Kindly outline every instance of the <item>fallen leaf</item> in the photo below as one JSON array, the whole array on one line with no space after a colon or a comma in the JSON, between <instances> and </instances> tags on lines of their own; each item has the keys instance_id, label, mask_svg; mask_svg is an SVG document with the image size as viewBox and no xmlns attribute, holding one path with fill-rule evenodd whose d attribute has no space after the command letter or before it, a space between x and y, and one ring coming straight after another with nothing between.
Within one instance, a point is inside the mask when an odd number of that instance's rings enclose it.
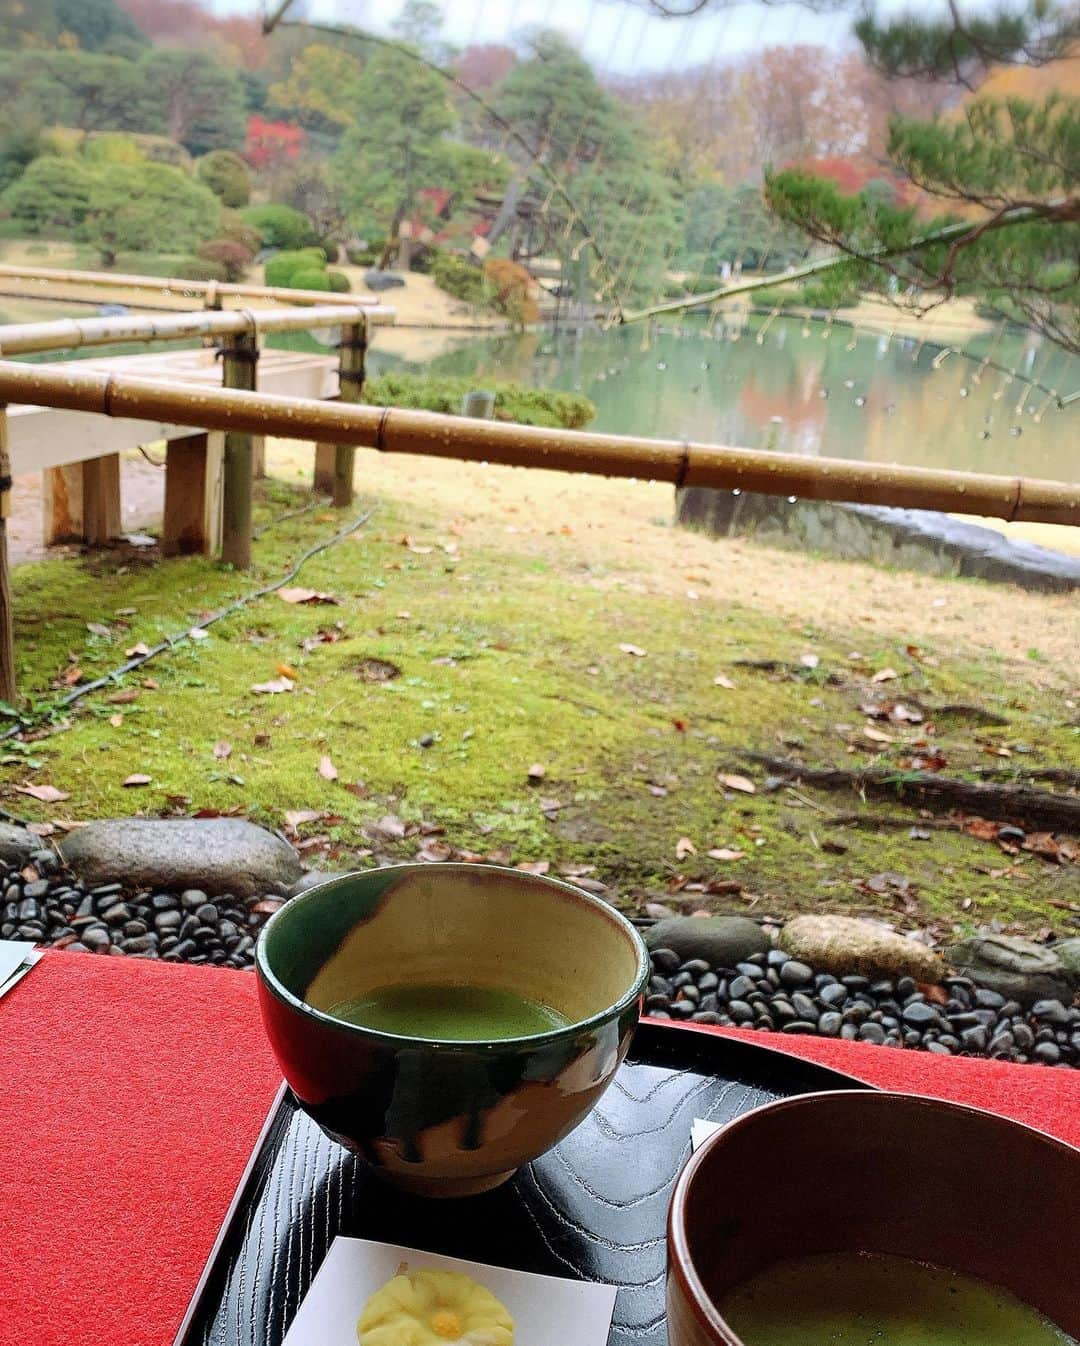
<instances>
[{"instance_id":1,"label":"fallen leaf","mask_svg":"<svg viewBox=\"0 0 1080 1346\"><path fill-rule=\"evenodd\" d=\"M215 743L213 750L213 755L216 759L223 760L227 759L232 753L232 745L227 741L221 740Z\"/></svg>"},{"instance_id":2,"label":"fallen leaf","mask_svg":"<svg viewBox=\"0 0 1080 1346\"><path fill-rule=\"evenodd\" d=\"M103 624L95 622L87 622L87 630L92 634L104 638L111 638L113 633L109 627Z\"/></svg>"},{"instance_id":3,"label":"fallen leaf","mask_svg":"<svg viewBox=\"0 0 1080 1346\"><path fill-rule=\"evenodd\" d=\"M411 553L424 555L429 554L435 549L431 546L426 546L413 544L409 543L408 545L408 549Z\"/></svg>"},{"instance_id":4,"label":"fallen leaf","mask_svg":"<svg viewBox=\"0 0 1080 1346\"><path fill-rule=\"evenodd\" d=\"M677 842L675 849L676 858L680 860L697 853L697 848L689 837L683 836Z\"/></svg>"},{"instance_id":5,"label":"fallen leaf","mask_svg":"<svg viewBox=\"0 0 1080 1346\"><path fill-rule=\"evenodd\" d=\"M544 765L539 762L534 762L528 769L527 778L530 783L537 784L541 782L544 778L546 773Z\"/></svg>"},{"instance_id":6,"label":"fallen leaf","mask_svg":"<svg viewBox=\"0 0 1080 1346\"><path fill-rule=\"evenodd\" d=\"M717 779L720 784L729 789L749 794L756 794L756 787L750 779L742 775L734 774L718 773Z\"/></svg>"},{"instance_id":7,"label":"fallen leaf","mask_svg":"<svg viewBox=\"0 0 1080 1346\"><path fill-rule=\"evenodd\" d=\"M303 824L321 819L323 815L321 811L306 809L308 810L292 810L285 813L284 818L287 826L294 830Z\"/></svg>"},{"instance_id":8,"label":"fallen leaf","mask_svg":"<svg viewBox=\"0 0 1080 1346\"><path fill-rule=\"evenodd\" d=\"M331 759L328 755L323 755L320 760L318 767L318 774L323 778L329 781L333 781L338 779L338 771Z\"/></svg>"},{"instance_id":9,"label":"fallen leaf","mask_svg":"<svg viewBox=\"0 0 1080 1346\"><path fill-rule=\"evenodd\" d=\"M819 666L820 662L819 656L811 653L807 653L800 656L799 664L808 669L815 669Z\"/></svg>"},{"instance_id":10,"label":"fallen leaf","mask_svg":"<svg viewBox=\"0 0 1080 1346\"><path fill-rule=\"evenodd\" d=\"M881 683L897 679L899 675L892 667L887 667L873 674L871 681L875 683Z\"/></svg>"},{"instance_id":11,"label":"fallen leaf","mask_svg":"<svg viewBox=\"0 0 1080 1346\"><path fill-rule=\"evenodd\" d=\"M644 657L648 654L646 650L636 645L628 643L620 643L618 647L621 652L636 657Z\"/></svg>"},{"instance_id":12,"label":"fallen leaf","mask_svg":"<svg viewBox=\"0 0 1080 1346\"><path fill-rule=\"evenodd\" d=\"M130 704L138 700L139 692L137 688L125 688L106 696L107 703L117 705Z\"/></svg>"},{"instance_id":13,"label":"fallen leaf","mask_svg":"<svg viewBox=\"0 0 1080 1346\"><path fill-rule=\"evenodd\" d=\"M130 659L136 657L149 655L151 649L143 642L139 642L125 651L125 657Z\"/></svg>"},{"instance_id":14,"label":"fallen leaf","mask_svg":"<svg viewBox=\"0 0 1080 1346\"><path fill-rule=\"evenodd\" d=\"M295 682L299 677L297 670L292 666L285 663L277 663L275 670L280 676Z\"/></svg>"},{"instance_id":15,"label":"fallen leaf","mask_svg":"<svg viewBox=\"0 0 1080 1346\"><path fill-rule=\"evenodd\" d=\"M69 799L70 795L51 785L36 785L30 784L15 787L16 792L33 798L41 802L54 803Z\"/></svg>"},{"instance_id":16,"label":"fallen leaf","mask_svg":"<svg viewBox=\"0 0 1080 1346\"><path fill-rule=\"evenodd\" d=\"M109 723L112 727L117 728L121 727L123 723L123 714L118 712L109 717Z\"/></svg>"},{"instance_id":17,"label":"fallen leaf","mask_svg":"<svg viewBox=\"0 0 1080 1346\"><path fill-rule=\"evenodd\" d=\"M1050 832L1028 833L1022 845L1023 849L1036 854L1045 859L1059 860L1061 848Z\"/></svg>"},{"instance_id":18,"label":"fallen leaf","mask_svg":"<svg viewBox=\"0 0 1080 1346\"><path fill-rule=\"evenodd\" d=\"M685 733L689 727L689 723L686 719L676 718L672 720L672 724L676 731L681 733Z\"/></svg>"},{"instance_id":19,"label":"fallen leaf","mask_svg":"<svg viewBox=\"0 0 1080 1346\"><path fill-rule=\"evenodd\" d=\"M126 788L146 786L152 782L152 776L141 773L133 773L123 780L122 785Z\"/></svg>"},{"instance_id":20,"label":"fallen leaf","mask_svg":"<svg viewBox=\"0 0 1080 1346\"><path fill-rule=\"evenodd\" d=\"M294 683L289 678L279 678L269 681L253 685L251 691L256 694L275 694L291 692L294 690Z\"/></svg>"},{"instance_id":21,"label":"fallen leaf","mask_svg":"<svg viewBox=\"0 0 1080 1346\"><path fill-rule=\"evenodd\" d=\"M979 840L992 841L997 839L1001 824L979 817L972 817L965 820L962 830Z\"/></svg>"},{"instance_id":22,"label":"fallen leaf","mask_svg":"<svg viewBox=\"0 0 1080 1346\"><path fill-rule=\"evenodd\" d=\"M672 917L678 914L674 909L669 906L662 904L653 902L645 903L644 911L647 915L656 919L660 920Z\"/></svg>"},{"instance_id":23,"label":"fallen leaf","mask_svg":"<svg viewBox=\"0 0 1080 1346\"><path fill-rule=\"evenodd\" d=\"M76 665L68 668L59 676L58 681L61 685L73 686L82 680L84 676L83 671Z\"/></svg>"},{"instance_id":24,"label":"fallen leaf","mask_svg":"<svg viewBox=\"0 0 1080 1346\"><path fill-rule=\"evenodd\" d=\"M283 601L289 604L330 604L337 605L340 601L331 594L301 587L288 587L277 590L278 597Z\"/></svg>"},{"instance_id":25,"label":"fallen leaf","mask_svg":"<svg viewBox=\"0 0 1080 1346\"><path fill-rule=\"evenodd\" d=\"M546 875L550 869L550 862L546 860L529 862L520 862L514 867L520 871L536 875Z\"/></svg>"},{"instance_id":26,"label":"fallen leaf","mask_svg":"<svg viewBox=\"0 0 1080 1346\"><path fill-rule=\"evenodd\" d=\"M188 635L192 640L199 641L207 639L209 634L206 630L200 627L194 627L189 630Z\"/></svg>"},{"instance_id":27,"label":"fallen leaf","mask_svg":"<svg viewBox=\"0 0 1080 1346\"><path fill-rule=\"evenodd\" d=\"M449 860L453 853L453 849L448 843L435 839L425 842L416 855L417 860L426 863L440 863Z\"/></svg>"},{"instance_id":28,"label":"fallen leaf","mask_svg":"<svg viewBox=\"0 0 1080 1346\"><path fill-rule=\"evenodd\" d=\"M402 840L406 835L407 828L404 821L396 815L386 815L364 830L369 833L375 833L387 840Z\"/></svg>"},{"instance_id":29,"label":"fallen leaf","mask_svg":"<svg viewBox=\"0 0 1080 1346\"><path fill-rule=\"evenodd\" d=\"M745 857L745 852L735 849L724 847L710 849L707 853L709 858L719 861L734 861Z\"/></svg>"},{"instance_id":30,"label":"fallen leaf","mask_svg":"<svg viewBox=\"0 0 1080 1346\"><path fill-rule=\"evenodd\" d=\"M159 684L154 678L147 678L142 681L141 686L146 689L151 690L156 690L159 688Z\"/></svg>"},{"instance_id":31,"label":"fallen leaf","mask_svg":"<svg viewBox=\"0 0 1080 1346\"><path fill-rule=\"evenodd\" d=\"M735 690L738 685L724 674L719 674L714 677L713 684L731 690Z\"/></svg>"},{"instance_id":32,"label":"fallen leaf","mask_svg":"<svg viewBox=\"0 0 1080 1346\"><path fill-rule=\"evenodd\" d=\"M909 829L908 835L911 840L926 841L931 840L932 834L930 829L914 826Z\"/></svg>"},{"instance_id":33,"label":"fallen leaf","mask_svg":"<svg viewBox=\"0 0 1080 1346\"><path fill-rule=\"evenodd\" d=\"M890 744L895 742L894 736L889 735L869 724L863 727L862 734L868 739L874 742L885 744Z\"/></svg>"},{"instance_id":34,"label":"fallen leaf","mask_svg":"<svg viewBox=\"0 0 1080 1346\"><path fill-rule=\"evenodd\" d=\"M660 798L666 797L669 794L667 788L654 784L649 784L648 789L650 794L655 797Z\"/></svg>"}]
</instances>

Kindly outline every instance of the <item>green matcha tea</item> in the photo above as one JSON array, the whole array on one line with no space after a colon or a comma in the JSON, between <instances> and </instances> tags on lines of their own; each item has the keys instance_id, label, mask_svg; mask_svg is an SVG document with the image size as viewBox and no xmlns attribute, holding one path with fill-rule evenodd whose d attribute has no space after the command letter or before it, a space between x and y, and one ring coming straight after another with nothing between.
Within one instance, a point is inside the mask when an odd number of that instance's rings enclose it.
<instances>
[{"instance_id":1,"label":"green matcha tea","mask_svg":"<svg viewBox=\"0 0 1080 1346\"><path fill-rule=\"evenodd\" d=\"M1073 1339L1007 1291L977 1279L901 1257L853 1254L819 1255L777 1263L720 1297L717 1307L747 1346L1078 1346Z\"/></svg>"},{"instance_id":2,"label":"green matcha tea","mask_svg":"<svg viewBox=\"0 0 1080 1346\"><path fill-rule=\"evenodd\" d=\"M509 992L481 986L457 985L400 985L383 988L373 993L336 1004L328 1012L335 1017L350 1023L395 1035L455 1041L505 1039L534 1035L565 1027L569 1020L552 1008Z\"/></svg>"}]
</instances>

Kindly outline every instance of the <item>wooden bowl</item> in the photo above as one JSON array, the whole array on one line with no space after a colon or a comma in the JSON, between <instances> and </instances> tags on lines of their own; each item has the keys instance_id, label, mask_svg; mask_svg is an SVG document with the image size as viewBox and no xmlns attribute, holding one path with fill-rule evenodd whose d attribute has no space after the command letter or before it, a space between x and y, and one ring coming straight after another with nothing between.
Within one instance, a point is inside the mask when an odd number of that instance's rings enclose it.
<instances>
[{"instance_id":1,"label":"wooden bowl","mask_svg":"<svg viewBox=\"0 0 1080 1346\"><path fill-rule=\"evenodd\" d=\"M793 1097L750 1112L710 1138L691 1159L677 1182L669 1214L667 1299L669 1346L745 1346L714 1306L725 1292L778 1261L818 1254L861 1252L898 1255L956 1270L1006 1289L1074 1337L1080 1338L1080 1295L1077 1291L1076 1251L1080 1246L1080 1150L1035 1130L975 1108L904 1094L841 1091Z\"/></svg>"}]
</instances>

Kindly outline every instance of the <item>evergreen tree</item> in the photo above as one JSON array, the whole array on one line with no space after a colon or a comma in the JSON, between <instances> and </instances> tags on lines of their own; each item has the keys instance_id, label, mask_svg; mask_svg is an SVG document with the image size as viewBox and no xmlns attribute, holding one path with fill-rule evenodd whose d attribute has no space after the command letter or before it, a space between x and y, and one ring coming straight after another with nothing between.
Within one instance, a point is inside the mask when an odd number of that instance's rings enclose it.
<instances>
[{"instance_id":1,"label":"evergreen tree","mask_svg":"<svg viewBox=\"0 0 1080 1346\"><path fill-rule=\"evenodd\" d=\"M1067 349L1080 352L1080 99L1052 91L1040 98L974 96L961 106L930 121L901 117L892 122L886 152L896 172L917 188L921 199L913 206L897 206L879 192L843 193L832 182L795 169L768 177L768 201L780 218L853 258L849 280L867 286L884 272L896 278L908 302L926 308L959 293L972 295L993 312L1024 323ZM869 58L888 74L974 84L990 65L1008 62L1027 67L1044 65L1066 54L1075 59L1078 16L1037 2L967 21L932 22L910 15L885 24L867 15L855 27Z\"/></svg>"}]
</instances>

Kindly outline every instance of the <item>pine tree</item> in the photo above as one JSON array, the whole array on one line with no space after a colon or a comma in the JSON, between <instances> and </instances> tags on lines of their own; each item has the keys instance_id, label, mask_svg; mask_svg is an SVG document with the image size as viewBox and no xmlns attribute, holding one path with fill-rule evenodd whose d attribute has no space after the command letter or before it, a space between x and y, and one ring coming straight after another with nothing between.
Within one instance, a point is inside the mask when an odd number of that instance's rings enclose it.
<instances>
[{"instance_id":1,"label":"pine tree","mask_svg":"<svg viewBox=\"0 0 1080 1346\"><path fill-rule=\"evenodd\" d=\"M871 286L889 274L892 289L913 306L929 308L957 294L970 294L986 309L1024 324L1073 352L1080 352L1080 99L1052 89L1040 97L997 96L977 91L989 72L1008 64L1027 70L1080 56L1080 17L1036 0L1031 5L964 21L953 4L949 22L930 22L910 15L887 24L867 15L855 27L869 60L890 76L950 81L975 94L931 122L899 117L891 125L886 153L895 172L912 183L920 195L915 205L899 205L878 192L845 195L830 181L798 169L768 175L767 198L777 216L853 259L846 278L852 286Z\"/></svg>"}]
</instances>

